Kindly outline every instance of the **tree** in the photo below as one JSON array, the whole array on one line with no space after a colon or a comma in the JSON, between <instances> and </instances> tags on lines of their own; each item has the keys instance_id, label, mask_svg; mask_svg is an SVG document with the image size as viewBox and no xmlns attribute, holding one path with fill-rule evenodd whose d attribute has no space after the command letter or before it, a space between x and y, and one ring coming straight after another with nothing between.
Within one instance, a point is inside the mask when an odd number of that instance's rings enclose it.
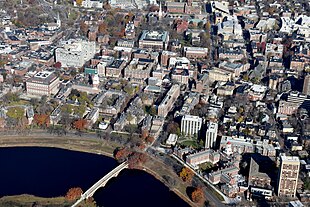
<instances>
[{"instance_id":1,"label":"tree","mask_svg":"<svg viewBox=\"0 0 310 207\"><path fill-rule=\"evenodd\" d=\"M151 5L153 6L150 6L149 10L150 12L154 12L159 10L159 7L155 5Z\"/></svg>"},{"instance_id":2,"label":"tree","mask_svg":"<svg viewBox=\"0 0 310 207\"><path fill-rule=\"evenodd\" d=\"M248 74L244 74L242 77L243 80L245 81L249 81L249 75Z\"/></svg>"},{"instance_id":3,"label":"tree","mask_svg":"<svg viewBox=\"0 0 310 207\"><path fill-rule=\"evenodd\" d=\"M134 88L130 85L129 84L125 86L124 89L124 90L127 94L132 95L134 94Z\"/></svg>"},{"instance_id":4,"label":"tree","mask_svg":"<svg viewBox=\"0 0 310 207\"><path fill-rule=\"evenodd\" d=\"M310 178L306 178L304 181L304 189L306 190L310 190Z\"/></svg>"},{"instance_id":5,"label":"tree","mask_svg":"<svg viewBox=\"0 0 310 207\"><path fill-rule=\"evenodd\" d=\"M73 110L74 110L74 114L76 115L80 118L82 118L86 110L86 106L84 104L82 105L75 106Z\"/></svg>"},{"instance_id":6,"label":"tree","mask_svg":"<svg viewBox=\"0 0 310 207\"><path fill-rule=\"evenodd\" d=\"M144 140L148 143L152 143L154 141L154 137L150 136L149 136Z\"/></svg>"},{"instance_id":7,"label":"tree","mask_svg":"<svg viewBox=\"0 0 310 207\"><path fill-rule=\"evenodd\" d=\"M34 117L34 122L39 126L48 126L50 121L49 116L45 114L35 114Z\"/></svg>"},{"instance_id":8,"label":"tree","mask_svg":"<svg viewBox=\"0 0 310 207\"><path fill-rule=\"evenodd\" d=\"M191 200L196 203L203 203L205 200L204 196L204 192L203 192L202 188L198 187L200 188L196 188L191 194Z\"/></svg>"},{"instance_id":9,"label":"tree","mask_svg":"<svg viewBox=\"0 0 310 207\"><path fill-rule=\"evenodd\" d=\"M105 22L101 22L103 23L99 24L98 30L100 34L107 34L107 24Z\"/></svg>"},{"instance_id":10,"label":"tree","mask_svg":"<svg viewBox=\"0 0 310 207\"><path fill-rule=\"evenodd\" d=\"M84 0L76 0L76 4L79 6L81 6L83 1Z\"/></svg>"},{"instance_id":11,"label":"tree","mask_svg":"<svg viewBox=\"0 0 310 207\"><path fill-rule=\"evenodd\" d=\"M153 106L151 106L149 112L150 115L155 116L157 115L157 112L155 107Z\"/></svg>"},{"instance_id":12,"label":"tree","mask_svg":"<svg viewBox=\"0 0 310 207\"><path fill-rule=\"evenodd\" d=\"M56 62L54 65L54 67L58 69L61 68L62 65L61 62Z\"/></svg>"},{"instance_id":13,"label":"tree","mask_svg":"<svg viewBox=\"0 0 310 207\"><path fill-rule=\"evenodd\" d=\"M199 29L203 29L203 25L204 26L202 21L200 21L197 26L198 26Z\"/></svg>"},{"instance_id":14,"label":"tree","mask_svg":"<svg viewBox=\"0 0 310 207\"><path fill-rule=\"evenodd\" d=\"M143 164L147 161L147 157L146 154L145 154L141 152L133 152L129 157L128 162L129 168L133 169L134 168L140 168L142 165Z\"/></svg>"},{"instance_id":15,"label":"tree","mask_svg":"<svg viewBox=\"0 0 310 207\"><path fill-rule=\"evenodd\" d=\"M93 197L90 197L86 199L85 202L86 206L89 207L97 207L96 202Z\"/></svg>"},{"instance_id":16,"label":"tree","mask_svg":"<svg viewBox=\"0 0 310 207\"><path fill-rule=\"evenodd\" d=\"M80 119L74 122L73 123L73 127L78 130L81 131L85 129L86 127L87 121L83 119Z\"/></svg>"},{"instance_id":17,"label":"tree","mask_svg":"<svg viewBox=\"0 0 310 207\"><path fill-rule=\"evenodd\" d=\"M194 173L189 168L185 167L184 166L179 174L179 177L185 182L191 182L194 175Z\"/></svg>"},{"instance_id":18,"label":"tree","mask_svg":"<svg viewBox=\"0 0 310 207\"><path fill-rule=\"evenodd\" d=\"M20 99L17 93L12 93L11 92L7 93L5 96L4 94L3 101L7 103L18 102Z\"/></svg>"},{"instance_id":19,"label":"tree","mask_svg":"<svg viewBox=\"0 0 310 207\"><path fill-rule=\"evenodd\" d=\"M71 113L72 115L73 110L73 106L69 104L66 104L61 107L61 111L70 115Z\"/></svg>"},{"instance_id":20,"label":"tree","mask_svg":"<svg viewBox=\"0 0 310 207\"><path fill-rule=\"evenodd\" d=\"M110 10L111 8L111 6L107 3L106 2L103 6L104 9L106 10Z\"/></svg>"},{"instance_id":21,"label":"tree","mask_svg":"<svg viewBox=\"0 0 310 207\"><path fill-rule=\"evenodd\" d=\"M67 193L65 197L67 200L72 201L77 200L83 193L82 189L80 187L76 187L74 188L70 188Z\"/></svg>"},{"instance_id":22,"label":"tree","mask_svg":"<svg viewBox=\"0 0 310 207\"><path fill-rule=\"evenodd\" d=\"M127 120L130 124L131 122L134 118L134 116L129 112L127 115Z\"/></svg>"},{"instance_id":23,"label":"tree","mask_svg":"<svg viewBox=\"0 0 310 207\"><path fill-rule=\"evenodd\" d=\"M210 21L207 21L205 25L205 29L207 33L210 33L211 27Z\"/></svg>"},{"instance_id":24,"label":"tree","mask_svg":"<svg viewBox=\"0 0 310 207\"><path fill-rule=\"evenodd\" d=\"M84 22L82 21L80 24L80 28L84 35L86 35L88 31L88 25Z\"/></svg>"},{"instance_id":25,"label":"tree","mask_svg":"<svg viewBox=\"0 0 310 207\"><path fill-rule=\"evenodd\" d=\"M144 140L149 136L149 134L148 130L144 129L141 131L141 139Z\"/></svg>"},{"instance_id":26,"label":"tree","mask_svg":"<svg viewBox=\"0 0 310 207\"><path fill-rule=\"evenodd\" d=\"M127 149L129 148L123 147L125 148L120 148L116 149L115 153L114 154L115 159L121 162L128 158L128 156L132 153L131 150Z\"/></svg>"},{"instance_id":27,"label":"tree","mask_svg":"<svg viewBox=\"0 0 310 207\"><path fill-rule=\"evenodd\" d=\"M178 123L171 121L173 122L170 122L167 126L167 132L170 134L178 134L179 136L180 132L180 128Z\"/></svg>"}]
</instances>

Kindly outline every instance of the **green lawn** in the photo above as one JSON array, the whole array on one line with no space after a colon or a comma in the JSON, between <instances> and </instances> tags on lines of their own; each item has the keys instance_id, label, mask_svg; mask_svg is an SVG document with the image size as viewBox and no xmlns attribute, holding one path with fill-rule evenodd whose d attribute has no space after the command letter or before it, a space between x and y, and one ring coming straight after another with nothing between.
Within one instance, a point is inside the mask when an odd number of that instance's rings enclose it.
<instances>
[{"instance_id":1,"label":"green lawn","mask_svg":"<svg viewBox=\"0 0 310 207\"><path fill-rule=\"evenodd\" d=\"M213 167L215 166L210 162L207 162L199 165L200 170L204 171Z\"/></svg>"},{"instance_id":2,"label":"green lawn","mask_svg":"<svg viewBox=\"0 0 310 207\"><path fill-rule=\"evenodd\" d=\"M18 195L16 196L7 196L0 198L0 206L12 207L19 206L29 206L29 207L33 206L34 203L36 203L43 206L60 207L68 206L68 207L72 205L72 202L68 202L64 197L48 198L36 197L37 196L27 195Z\"/></svg>"},{"instance_id":3,"label":"green lawn","mask_svg":"<svg viewBox=\"0 0 310 207\"><path fill-rule=\"evenodd\" d=\"M14 106L21 105L25 105L29 104L29 101L24 100L20 100L18 101L14 101L9 103L8 106Z\"/></svg>"}]
</instances>

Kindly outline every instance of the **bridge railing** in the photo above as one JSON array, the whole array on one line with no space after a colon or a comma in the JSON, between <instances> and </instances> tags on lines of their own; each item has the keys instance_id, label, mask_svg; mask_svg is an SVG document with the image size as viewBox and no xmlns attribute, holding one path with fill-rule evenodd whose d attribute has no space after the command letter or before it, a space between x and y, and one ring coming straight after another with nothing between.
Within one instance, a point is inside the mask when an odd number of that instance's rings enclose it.
<instances>
[{"instance_id":1,"label":"bridge railing","mask_svg":"<svg viewBox=\"0 0 310 207\"><path fill-rule=\"evenodd\" d=\"M93 191L96 191L102 184L104 182L108 179L109 179L114 176L114 174L118 172L119 171L123 170L123 169L128 167L128 165L127 161L123 163L118 166L111 171L98 181L85 192L82 196L82 197L84 196L85 198L89 196L87 195L93 194Z\"/></svg>"},{"instance_id":2,"label":"bridge railing","mask_svg":"<svg viewBox=\"0 0 310 207\"><path fill-rule=\"evenodd\" d=\"M85 199L89 197L88 196L93 194L97 189L101 187L102 183L105 182L110 179L110 178L115 176L115 173L119 173L122 170L128 167L128 161L124 162L119 165L111 171L98 181L92 186L84 193L82 194L80 199L75 202L71 207L76 207L81 202Z\"/></svg>"}]
</instances>

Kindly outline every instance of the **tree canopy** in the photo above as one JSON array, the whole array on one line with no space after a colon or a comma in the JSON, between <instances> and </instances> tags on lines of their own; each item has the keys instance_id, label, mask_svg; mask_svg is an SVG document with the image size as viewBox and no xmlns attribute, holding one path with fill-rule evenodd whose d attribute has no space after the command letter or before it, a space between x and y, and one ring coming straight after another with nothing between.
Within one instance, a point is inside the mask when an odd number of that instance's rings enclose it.
<instances>
[{"instance_id":1,"label":"tree canopy","mask_svg":"<svg viewBox=\"0 0 310 207\"><path fill-rule=\"evenodd\" d=\"M77 200L83 193L82 189L80 187L76 187L74 188L70 188L67 193L65 197L67 200L72 201Z\"/></svg>"},{"instance_id":2,"label":"tree canopy","mask_svg":"<svg viewBox=\"0 0 310 207\"><path fill-rule=\"evenodd\" d=\"M189 168L185 167L184 166L179 174L180 178L185 182L191 182L194 175L194 174Z\"/></svg>"},{"instance_id":3,"label":"tree canopy","mask_svg":"<svg viewBox=\"0 0 310 207\"><path fill-rule=\"evenodd\" d=\"M191 200L196 203L203 203L205 200L204 196L204 192L203 192L202 188L196 188L191 194Z\"/></svg>"}]
</instances>

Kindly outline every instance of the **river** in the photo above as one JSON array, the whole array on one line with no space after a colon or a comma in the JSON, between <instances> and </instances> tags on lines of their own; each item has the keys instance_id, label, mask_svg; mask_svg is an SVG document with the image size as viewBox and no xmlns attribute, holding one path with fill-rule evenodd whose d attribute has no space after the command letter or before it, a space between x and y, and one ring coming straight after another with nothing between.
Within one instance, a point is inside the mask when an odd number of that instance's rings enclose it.
<instances>
[{"instance_id":1,"label":"river","mask_svg":"<svg viewBox=\"0 0 310 207\"><path fill-rule=\"evenodd\" d=\"M13 148L0 148L0 197L8 195L30 194L43 197L53 197L65 195L68 189L72 187L80 187L85 191L92 185L111 170L119 164L113 159L105 156L53 148L35 147L15 147ZM94 194L94 198L98 206L111 207L144 207L172 206L181 207L189 205L171 191L163 184L152 176L143 171L133 170L125 170L120 173L118 177L111 179L105 187L100 189Z\"/></svg>"}]
</instances>

